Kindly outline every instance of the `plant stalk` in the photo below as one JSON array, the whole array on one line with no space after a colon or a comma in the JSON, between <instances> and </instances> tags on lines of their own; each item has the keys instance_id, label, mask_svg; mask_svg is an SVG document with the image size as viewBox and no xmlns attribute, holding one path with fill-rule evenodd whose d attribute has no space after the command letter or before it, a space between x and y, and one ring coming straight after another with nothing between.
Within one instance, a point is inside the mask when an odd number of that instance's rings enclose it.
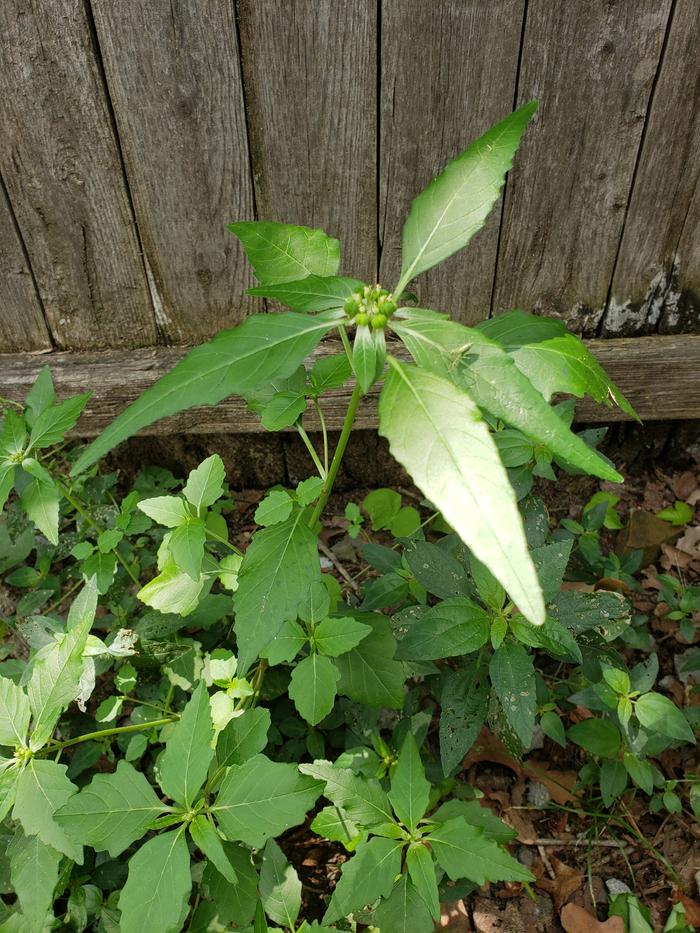
<instances>
[{"instance_id":1,"label":"plant stalk","mask_svg":"<svg viewBox=\"0 0 700 933\"><path fill-rule=\"evenodd\" d=\"M142 723L91 732L76 737L67 741L52 743L41 750L50 753L81 743L114 735L140 731L145 731L151 728L168 724L177 721L180 717L174 714L167 717Z\"/></svg>"}]
</instances>

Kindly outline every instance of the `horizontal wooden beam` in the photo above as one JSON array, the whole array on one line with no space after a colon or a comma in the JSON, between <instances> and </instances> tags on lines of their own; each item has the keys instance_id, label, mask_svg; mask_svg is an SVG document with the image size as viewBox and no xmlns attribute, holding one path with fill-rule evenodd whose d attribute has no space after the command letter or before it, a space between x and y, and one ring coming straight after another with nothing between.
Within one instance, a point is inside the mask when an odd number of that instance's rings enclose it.
<instances>
[{"instance_id":1,"label":"horizontal wooden beam","mask_svg":"<svg viewBox=\"0 0 700 933\"><path fill-rule=\"evenodd\" d=\"M48 363L61 398L88 390L94 393L75 432L75 436L95 436L146 389L186 354L186 348L157 348L81 353L71 352L0 354L0 396L22 402L41 367ZM676 335L588 341L588 346L634 406L643 420L700 419L700 335ZM150 426L142 434L207 433L249 433L262 431L258 417L248 411L244 400L232 397L215 407L196 407ZM620 410L582 400L577 406L577 420L581 422L608 422L628 419ZM347 388L328 393L324 401L324 413L329 429L340 428L349 396ZM376 395L376 391L362 401L356 427L369 428L376 426ZM337 342L328 340L316 352L316 356L343 351ZM317 414L310 408L305 423L310 431L318 427Z\"/></svg>"}]
</instances>

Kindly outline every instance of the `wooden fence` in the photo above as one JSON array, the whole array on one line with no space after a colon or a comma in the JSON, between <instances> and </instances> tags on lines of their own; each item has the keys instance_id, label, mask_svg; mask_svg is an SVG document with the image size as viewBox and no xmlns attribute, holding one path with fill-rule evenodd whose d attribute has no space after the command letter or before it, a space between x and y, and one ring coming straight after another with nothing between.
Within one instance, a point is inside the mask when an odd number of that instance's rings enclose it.
<instances>
[{"instance_id":1,"label":"wooden fence","mask_svg":"<svg viewBox=\"0 0 700 933\"><path fill-rule=\"evenodd\" d=\"M148 384L185 347L239 321L256 306L244 291L252 283L244 255L225 225L233 219L275 219L321 227L341 238L344 272L392 285L398 271L401 224L410 200L448 159L519 104L536 97L541 106L526 135L500 204L468 250L417 281L419 297L468 324L514 306L559 316L598 347L603 338L656 335L640 344L615 340L600 352L647 417L700 417L700 337L684 336L700 330L700 3L696 0L124 0L2 0L0 15L0 393L19 398L41 363L54 360L61 390L79 381L94 392L88 430L97 430L136 387ZM229 405L216 425L238 427L238 415ZM185 418L171 420L168 430L198 428Z\"/></svg>"}]
</instances>

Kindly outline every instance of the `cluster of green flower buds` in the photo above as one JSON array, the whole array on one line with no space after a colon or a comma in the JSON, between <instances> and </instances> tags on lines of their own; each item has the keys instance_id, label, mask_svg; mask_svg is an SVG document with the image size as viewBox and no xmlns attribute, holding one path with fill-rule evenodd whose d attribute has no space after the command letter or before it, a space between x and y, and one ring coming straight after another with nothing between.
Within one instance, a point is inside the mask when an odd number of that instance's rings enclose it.
<instances>
[{"instance_id":1,"label":"cluster of green flower buds","mask_svg":"<svg viewBox=\"0 0 700 933\"><path fill-rule=\"evenodd\" d=\"M358 326L367 325L376 330L384 328L389 318L396 311L397 306L391 294L377 284L373 286L366 285L362 290L355 291L346 301L344 305L345 312Z\"/></svg>"}]
</instances>

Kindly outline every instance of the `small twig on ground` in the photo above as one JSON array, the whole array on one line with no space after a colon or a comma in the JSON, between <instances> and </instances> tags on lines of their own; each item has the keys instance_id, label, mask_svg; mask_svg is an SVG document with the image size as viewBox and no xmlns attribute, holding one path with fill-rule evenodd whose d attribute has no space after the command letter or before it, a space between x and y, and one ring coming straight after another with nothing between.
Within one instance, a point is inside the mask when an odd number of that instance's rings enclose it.
<instances>
[{"instance_id":1,"label":"small twig on ground","mask_svg":"<svg viewBox=\"0 0 700 933\"><path fill-rule=\"evenodd\" d=\"M319 548L322 554L330 560L335 568L355 593L359 593L359 587L355 581L339 561L331 549L326 546L323 542L319 541Z\"/></svg>"}]
</instances>

